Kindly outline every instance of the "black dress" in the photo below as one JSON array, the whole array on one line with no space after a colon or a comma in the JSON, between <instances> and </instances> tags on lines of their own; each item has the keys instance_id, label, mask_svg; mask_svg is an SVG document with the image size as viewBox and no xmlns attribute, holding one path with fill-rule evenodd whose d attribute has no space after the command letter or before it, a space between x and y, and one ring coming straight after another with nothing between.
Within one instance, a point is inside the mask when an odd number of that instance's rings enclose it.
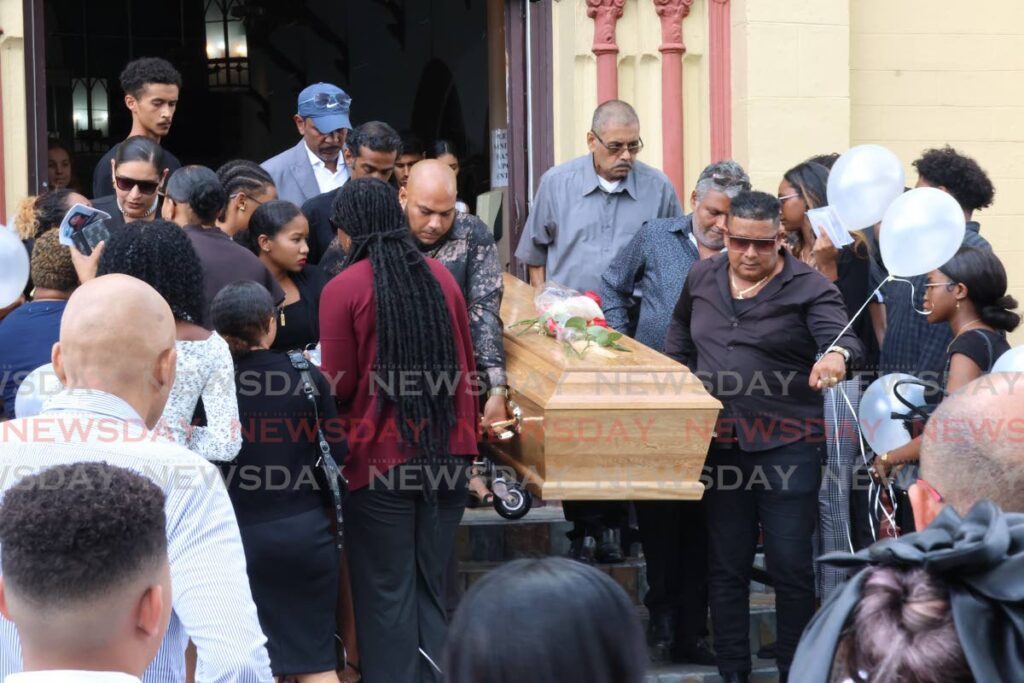
<instances>
[{"instance_id":1,"label":"black dress","mask_svg":"<svg viewBox=\"0 0 1024 683\"><path fill-rule=\"evenodd\" d=\"M334 636L336 629L335 607L338 593L339 556L335 547L330 512L330 493L315 483L323 480L316 476L317 458L316 423L309 400L299 390L300 376L283 352L258 350L236 362L236 382L243 443L235 462L221 466L239 525L252 595L265 636L273 674L278 675L336 670L337 662ZM334 456L340 463L347 450L337 423L337 413L327 381L314 367L310 372L317 389L319 415ZM289 391L281 392L281 377L288 377Z\"/></svg>"},{"instance_id":2,"label":"black dress","mask_svg":"<svg viewBox=\"0 0 1024 683\"><path fill-rule=\"evenodd\" d=\"M300 299L282 308L277 321L277 334L271 348L284 351L305 349L309 346L315 346L319 341L319 305L321 293L329 278L318 265L306 265L302 271L291 276L299 291Z\"/></svg>"},{"instance_id":3,"label":"black dress","mask_svg":"<svg viewBox=\"0 0 1024 683\"><path fill-rule=\"evenodd\" d=\"M983 374L991 372L992 368L1001 355L1010 349L1004 333L983 329L973 329L962 333L951 342L948 350L945 371L944 387L947 381L953 354L961 354L967 356L981 369Z\"/></svg>"}]
</instances>

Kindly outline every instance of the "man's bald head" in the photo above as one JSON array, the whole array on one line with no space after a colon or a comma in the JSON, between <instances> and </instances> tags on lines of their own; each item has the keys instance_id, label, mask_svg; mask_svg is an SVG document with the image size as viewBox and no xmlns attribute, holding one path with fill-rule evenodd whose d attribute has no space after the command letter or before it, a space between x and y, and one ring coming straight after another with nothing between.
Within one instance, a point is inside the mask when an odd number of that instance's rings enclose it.
<instances>
[{"instance_id":1,"label":"man's bald head","mask_svg":"<svg viewBox=\"0 0 1024 683\"><path fill-rule=\"evenodd\" d=\"M943 401L929 420L921 450L921 476L941 494L945 502L964 515L977 501L990 499L1007 512L1024 512L1024 373L997 373L983 376L966 385Z\"/></svg>"},{"instance_id":2,"label":"man's bald head","mask_svg":"<svg viewBox=\"0 0 1024 683\"><path fill-rule=\"evenodd\" d=\"M412 233L419 242L425 245L435 244L446 235L453 225L456 212L455 207L457 199L457 182L455 173L448 165L433 159L419 161L410 171L407 185L400 190L399 196L405 210Z\"/></svg>"},{"instance_id":3,"label":"man's bald head","mask_svg":"<svg viewBox=\"0 0 1024 683\"><path fill-rule=\"evenodd\" d=\"M602 136L605 129L611 126L634 126L639 127L639 118L634 108L629 104L620 100L609 100L598 106L593 113L591 130Z\"/></svg>"},{"instance_id":4,"label":"man's bald head","mask_svg":"<svg viewBox=\"0 0 1024 683\"><path fill-rule=\"evenodd\" d=\"M62 317L59 343L54 347L53 360L56 373L67 389L92 389L114 394L132 405L152 428L161 415L174 378L175 350L175 322L169 306L156 290L141 280L126 275L112 274L90 280L76 290L69 300Z\"/></svg>"}]
</instances>

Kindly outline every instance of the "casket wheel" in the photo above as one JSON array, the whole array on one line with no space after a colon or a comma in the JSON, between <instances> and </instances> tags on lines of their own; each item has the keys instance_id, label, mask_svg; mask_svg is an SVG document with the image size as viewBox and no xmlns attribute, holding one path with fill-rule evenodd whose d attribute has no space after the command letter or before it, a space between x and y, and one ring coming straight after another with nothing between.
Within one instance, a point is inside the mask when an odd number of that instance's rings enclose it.
<instances>
[{"instance_id":1,"label":"casket wheel","mask_svg":"<svg viewBox=\"0 0 1024 683\"><path fill-rule=\"evenodd\" d=\"M494 506L499 515L510 520L516 520L525 516L530 509L532 504L532 495L518 483L512 482L507 485L507 493L504 497L500 496L495 496L494 501Z\"/></svg>"}]
</instances>

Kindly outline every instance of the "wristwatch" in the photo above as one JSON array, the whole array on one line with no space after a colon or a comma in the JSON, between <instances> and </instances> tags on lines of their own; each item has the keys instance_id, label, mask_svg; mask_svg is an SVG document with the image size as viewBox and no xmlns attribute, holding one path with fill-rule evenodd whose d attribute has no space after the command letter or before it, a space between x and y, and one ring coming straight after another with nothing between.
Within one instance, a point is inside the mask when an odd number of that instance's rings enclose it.
<instances>
[{"instance_id":1,"label":"wristwatch","mask_svg":"<svg viewBox=\"0 0 1024 683\"><path fill-rule=\"evenodd\" d=\"M507 399L509 394L508 387L506 386L496 386L489 389L487 393L487 397L490 398L496 396L501 396Z\"/></svg>"},{"instance_id":2,"label":"wristwatch","mask_svg":"<svg viewBox=\"0 0 1024 683\"><path fill-rule=\"evenodd\" d=\"M833 345L827 349L825 353L836 352L840 354L844 357L844 360L847 364L849 361L851 356L850 352L846 349L842 347L837 345Z\"/></svg>"},{"instance_id":3,"label":"wristwatch","mask_svg":"<svg viewBox=\"0 0 1024 683\"><path fill-rule=\"evenodd\" d=\"M888 463L889 453L887 452L883 452L877 456L882 463Z\"/></svg>"}]
</instances>

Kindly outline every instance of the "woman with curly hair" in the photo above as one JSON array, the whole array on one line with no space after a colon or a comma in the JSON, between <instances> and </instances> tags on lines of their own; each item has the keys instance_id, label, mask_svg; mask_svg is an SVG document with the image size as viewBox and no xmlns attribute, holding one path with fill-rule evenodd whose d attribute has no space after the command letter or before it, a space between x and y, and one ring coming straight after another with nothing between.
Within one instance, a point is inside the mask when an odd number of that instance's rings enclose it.
<instances>
[{"instance_id":1,"label":"woman with curly hair","mask_svg":"<svg viewBox=\"0 0 1024 683\"><path fill-rule=\"evenodd\" d=\"M241 445L232 358L227 344L219 335L204 328L202 314L203 274L199 260L187 236L173 223L157 220L132 223L112 234L99 260L98 275L121 273L135 277L149 284L167 301L175 318L177 355L175 380L162 417L162 427L180 444L211 461L229 461L235 458ZM206 418L205 426L193 426L193 419L201 397Z\"/></svg>"},{"instance_id":2,"label":"woman with curly hair","mask_svg":"<svg viewBox=\"0 0 1024 683\"><path fill-rule=\"evenodd\" d=\"M262 285L270 292L276 304L284 298L284 292L259 259L217 227L216 222L228 204L228 196L216 174L207 167L193 165L180 168L168 179L162 218L181 226L192 244L202 266L204 281L204 293L202 299L202 318L208 322L210 302L223 287L240 280L250 280Z\"/></svg>"},{"instance_id":3,"label":"woman with curly hair","mask_svg":"<svg viewBox=\"0 0 1024 683\"><path fill-rule=\"evenodd\" d=\"M308 240L309 226L307 219L293 203L276 199L260 206L253 212L247 233L240 234L237 241L248 247L260 260L285 292L284 300L279 308L276 335L272 348L282 350L302 350L314 347L320 341L319 308L321 293L329 278L321 268L307 263L309 252Z\"/></svg>"}]
</instances>

